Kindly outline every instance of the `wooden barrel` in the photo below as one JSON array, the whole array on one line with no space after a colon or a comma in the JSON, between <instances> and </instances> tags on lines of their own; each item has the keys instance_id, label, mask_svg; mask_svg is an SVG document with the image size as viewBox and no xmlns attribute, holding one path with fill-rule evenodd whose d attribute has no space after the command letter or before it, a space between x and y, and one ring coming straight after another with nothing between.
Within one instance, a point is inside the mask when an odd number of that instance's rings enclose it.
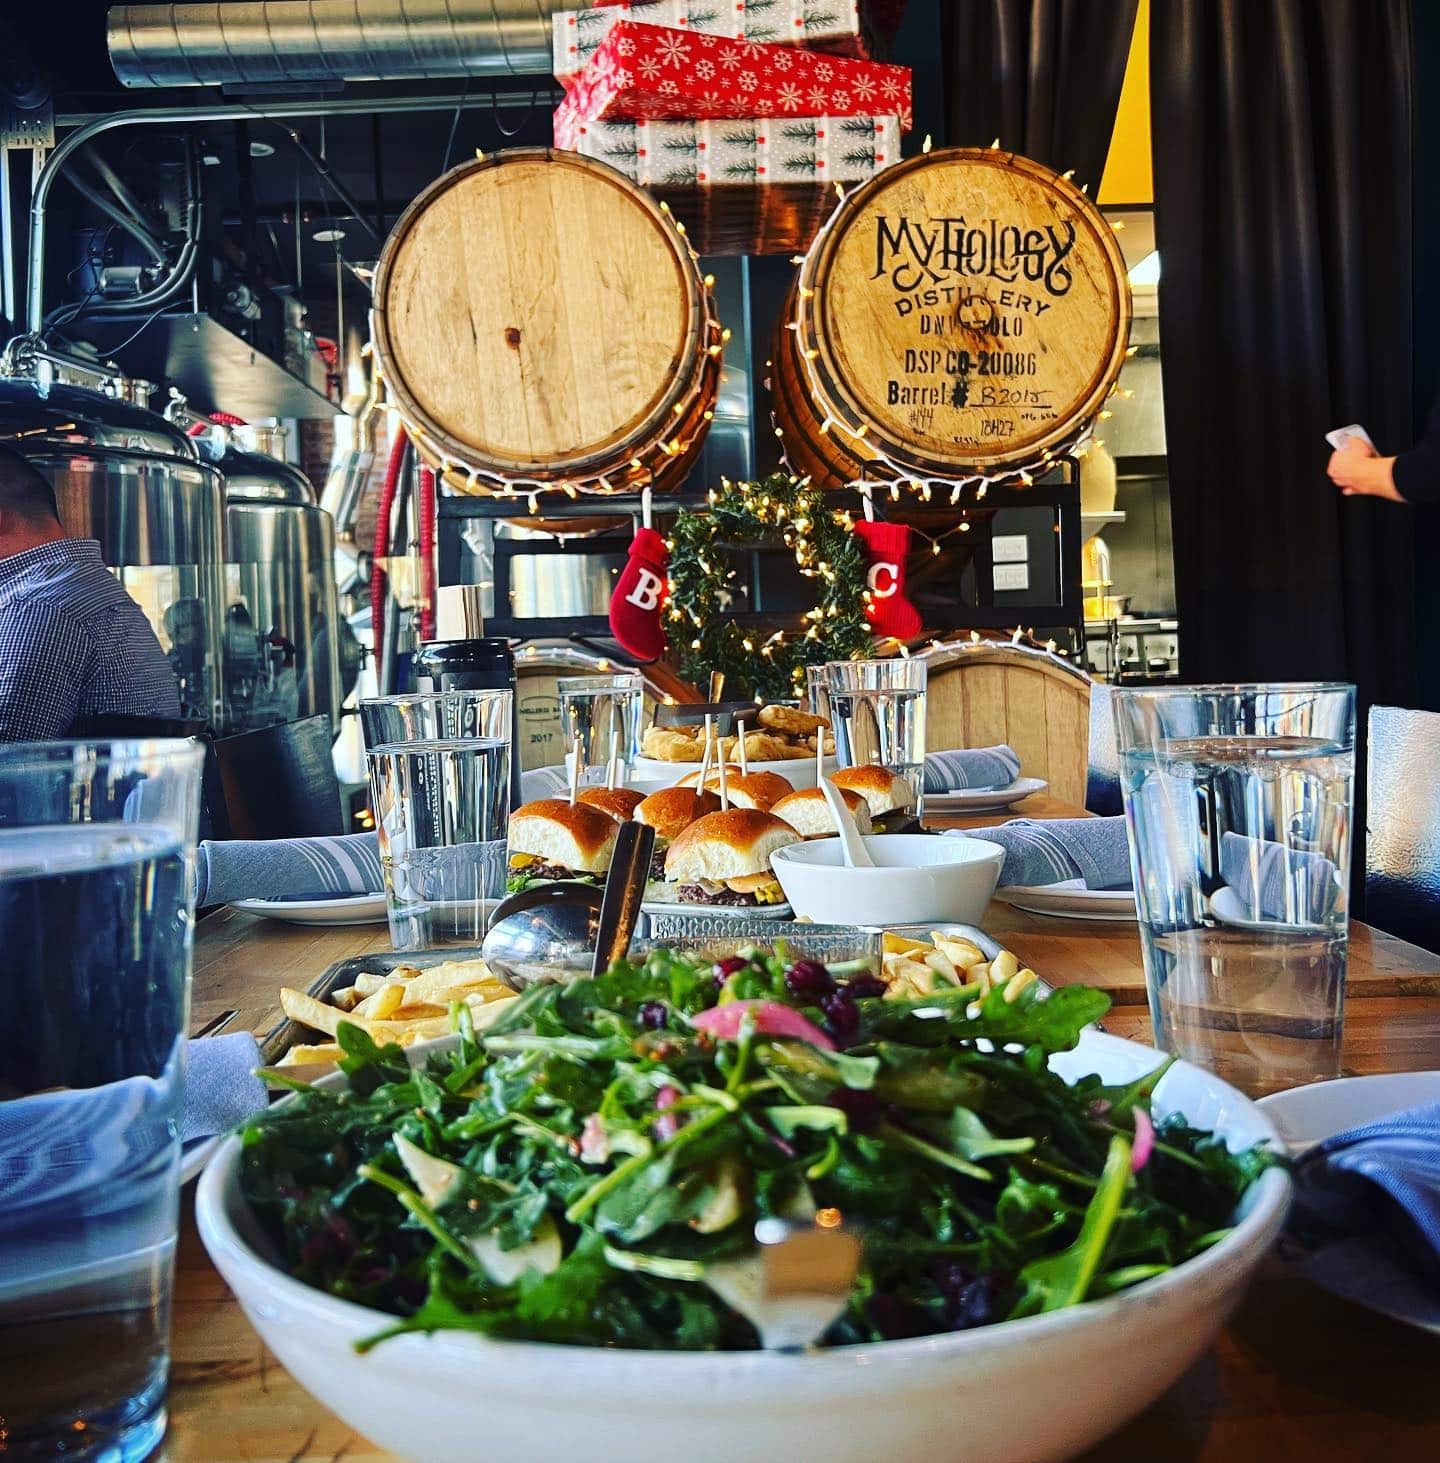
<instances>
[{"instance_id":1,"label":"wooden barrel","mask_svg":"<svg viewBox=\"0 0 1440 1463\"><path fill-rule=\"evenodd\" d=\"M950 149L898 162L846 197L803 261L778 329L770 368L773 404L791 469L830 485L911 477L948 479L1039 471L1083 435L1115 383L1127 350L1131 303L1123 256L1109 226L1094 205L1072 183L1033 161L993 149Z\"/></svg>"},{"instance_id":2,"label":"wooden barrel","mask_svg":"<svg viewBox=\"0 0 1440 1463\"><path fill-rule=\"evenodd\" d=\"M375 277L372 329L376 358L392 401L425 458L442 470L447 487L460 492L628 491L677 485L699 454L712 414L723 349L711 294L682 231L651 197L609 166L573 153L523 147L459 165L421 192L397 222L382 252Z\"/></svg>"}]
</instances>

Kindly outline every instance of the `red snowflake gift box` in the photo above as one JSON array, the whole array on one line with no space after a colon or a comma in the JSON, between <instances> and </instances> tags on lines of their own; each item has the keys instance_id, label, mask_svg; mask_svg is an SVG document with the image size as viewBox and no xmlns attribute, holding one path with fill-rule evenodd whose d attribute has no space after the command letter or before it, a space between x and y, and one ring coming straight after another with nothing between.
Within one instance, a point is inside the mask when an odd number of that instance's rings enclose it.
<instances>
[{"instance_id":1,"label":"red snowflake gift box","mask_svg":"<svg viewBox=\"0 0 1440 1463\"><path fill-rule=\"evenodd\" d=\"M744 40L795 45L850 56L868 57L867 28L856 0L738 0L647 0L647 4L618 0L612 4L586 10L558 11L553 18L553 73L565 86L581 70L616 23L625 17L640 23Z\"/></svg>"},{"instance_id":2,"label":"red snowflake gift box","mask_svg":"<svg viewBox=\"0 0 1440 1463\"><path fill-rule=\"evenodd\" d=\"M907 131L913 115L910 68L820 54L794 48L645 25L625 19L616 23L584 68L570 81L567 101L572 115L585 120L741 119L774 116L816 116L897 115Z\"/></svg>"}]
</instances>

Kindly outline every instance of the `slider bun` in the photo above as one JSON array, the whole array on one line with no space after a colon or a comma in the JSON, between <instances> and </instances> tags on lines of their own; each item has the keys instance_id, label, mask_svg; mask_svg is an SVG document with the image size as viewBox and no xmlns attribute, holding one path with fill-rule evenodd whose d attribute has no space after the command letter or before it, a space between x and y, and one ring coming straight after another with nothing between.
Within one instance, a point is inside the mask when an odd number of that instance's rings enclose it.
<instances>
[{"instance_id":1,"label":"slider bun","mask_svg":"<svg viewBox=\"0 0 1440 1463\"><path fill-rule=\"evenodd\" d=\"M509 852L532 854L546 862L579 872L601 873L607 870L611 861L618 825L614 818L598 809L583 803L572 804L562 799L545 799L525 804L514 812L509 821Z\"/></svg>"},{"instance_id":2,"label":"slider bun","mask_svg":"<svg viewBox=\"0 0 1440 1463\"><path fill-rule=\"evenodd\" d=\"M698 785L700 774L699 768L680 779L676 786L691 787ZM712 765L707 773L706 782L707 787L718 784L718 769ZM732 762L727 762L727 777L738 777L740 773L739 764Z\"/></svg>"},{"instance_id":3,"label":"slider bun","mask_svg":"<svg viewBox=\"0 0 1440 1463\"><path fill-rule=\"evenodd\" d=\"M590 787L579 792L577 801L582 804L595 807L621 822L631 820L636 808L643 799L645 794L633 789L621 788L609 789L602 787Z\"/></svg>"},{"instance_id":4,"label":"slider bun","mask_svg":"<svg viewBox=\"0 0 1440 1463\"><path fill-rule=\"evenodd\" d=\"M909 783L903 778L886 768L873 764L854 767L836 772L831 779L838 788L860 794L867 802L872 818L878 818L894 810L913 806L914 798Z\"/></svg>"},{"instance_id":5,"label":"slider bun","mask_svg":"<svg viewBox=\"0 0 1440 1463\"><path fill-rule=\"evenodd\" d=\"M770 811L785 821L804 838L836 835L837 827L823 792L817 787L793 792L773 805ZM840 795L854 817L863 835L872 832L872 821L869 806L861 795L847 789L840 789Z\"/></svg>"},{"instance_id":6,"label":"slider bun","mask_svg":"<svg viewBox=\"0 0 1440 1463\"><path fill-rule=\"evenodd\" d=\"M743 774L732 764L727 764L726 782L730 801L737 807L769 810L775 802L793 791L793 784L781 775L767 771L759 771ZM719 772L712 768L706 776L705 786L714 792L720 786ZM681 785L695 786L699 772L682 779Z\"/></svg>"},{"instance_id":7,"label":"slider bun","mask_svg":"<svg viewBox=\"0 0 1440 1463\"><path fill-rule=\"evenodd\" d=\"M702 816L720 811L719 798L710 792L698 792L693 787L682 784L655 792L643 799L633 812L634 820L655 829L657 838L666 842L672 841L688 826Z\"/></svg>"},{"instance_id":8,"label":"slider bun","mask_svg":"<svg viewBox=\"0 0 1440 1463\"><path fill-rule=\"evenodd\" d=\"M734 808L727 811L710 813L690 825L672 843L666 857L666 876L670 881L693 882L703 879L720 882L768 871L770 856L778 849L800 841L799 835L784 821L758 809Z\"/></svg>"}]
</instances>

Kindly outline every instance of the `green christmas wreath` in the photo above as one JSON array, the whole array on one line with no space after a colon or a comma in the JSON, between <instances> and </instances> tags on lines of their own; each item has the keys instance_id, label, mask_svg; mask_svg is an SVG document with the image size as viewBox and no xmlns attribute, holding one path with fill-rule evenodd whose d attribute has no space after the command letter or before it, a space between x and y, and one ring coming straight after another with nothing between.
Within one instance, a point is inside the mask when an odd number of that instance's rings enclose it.
<instances>
[{"instance_id":1,"label":"green christmas wreath","mask_svg":"<svg viewBox=\"0 0 1440 1463\"><path fill-rule=\"evenodd\" d=\"M754 482L728 482L710 493L706 510L679 514L669 537L667 632L683 676L702 686L713 671L725 674L727 696L747 692L770 700L803 696L806 665L853 657L869 650L867 570L862 545L851 529L851 515L828 507L822 490L782 472ZM730 610L734 595L729 586L739 575L721 558L721 547L762 545L781 541L792 550L801 574L819 580L820 592L815 605L803 615L804 629L766 628L738 621Z\"/></svg>"}]
</instances>

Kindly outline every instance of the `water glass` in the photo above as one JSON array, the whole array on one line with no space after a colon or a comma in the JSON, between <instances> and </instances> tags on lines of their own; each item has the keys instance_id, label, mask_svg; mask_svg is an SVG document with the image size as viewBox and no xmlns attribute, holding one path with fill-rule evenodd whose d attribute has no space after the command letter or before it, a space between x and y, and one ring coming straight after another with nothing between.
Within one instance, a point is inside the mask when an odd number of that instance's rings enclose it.
<instances>
[{"instance_id":1,"label":"water glass","mask_svg":"<svg viewBox=\"0 0 1440 1463\"><path fill-rule=\"evenodd\" d=\"M165 1433L171 1291L178 1211L180 1142L193 925L193 869L203 753L193 741L19 743L0 750L0 999L12 1025L0 1046L0 1454L27 1459L139 1460L151 1452Z\"/></svg>"},{"instance_id":2,"label":"water glass","mask_svg":"<svg viewBox=\"0 0 1440 1463\"><path fill-rule=\"evenodd\" d=\"M829 705L829 665L824 663L805 666L806 680L806 709L810 714L831 721L831 715Z\"/></svg>"},{"instance_id":3,"label":"water glass","mask_svg":"<svg viewBox=\"0 0 1440 1463\"><path fill-rule=\"evenodd\" d=\"M563 677L557 680L561 733L567 762L579 740L583 772L593 767L607 768L612 758L627 776L632 770L639 746L645 684L639 672L606 675Z\"/></svg>"},{"instance_id":4,"label":"water glass","mask_svg":"<svg viewBox=\"0 0 1440 1463\"><path fill-rule=\"evenodd\" d=\"M1114 714L1150 1009L1157 1046L1207 1067L1253 1095L1339 1075L1353 810L1355 688L1342 684L1206 686L1114 691Z\"/></svg>"},{"instance_id":5,"label":"water glass","mask_svg":"<svg viewBox=\"0 0 1440 1463\"><path fill-rule=\"evenodd\" d=\"M826 667L830 711L839 767L878 764L905 778L912 788L917 815L923 813L924 760L926 745L927 663L917 658L830 662Z\"/></svg>"},{"instance_id":6,"label":"water glass","mask_svg":"<svg viewBox=\"0 0 1440 1463\"><path fill-rule=\"evenodd\" d=\"M365 725L372 811L378 837L392 944L396 950L411 951L450 945L475 945L482 941L491 904L503 892L506 826L510 809L510 780L512 693L507 690L468 690L389 698L360 703Z\"/></svg>"}]
</instances>

